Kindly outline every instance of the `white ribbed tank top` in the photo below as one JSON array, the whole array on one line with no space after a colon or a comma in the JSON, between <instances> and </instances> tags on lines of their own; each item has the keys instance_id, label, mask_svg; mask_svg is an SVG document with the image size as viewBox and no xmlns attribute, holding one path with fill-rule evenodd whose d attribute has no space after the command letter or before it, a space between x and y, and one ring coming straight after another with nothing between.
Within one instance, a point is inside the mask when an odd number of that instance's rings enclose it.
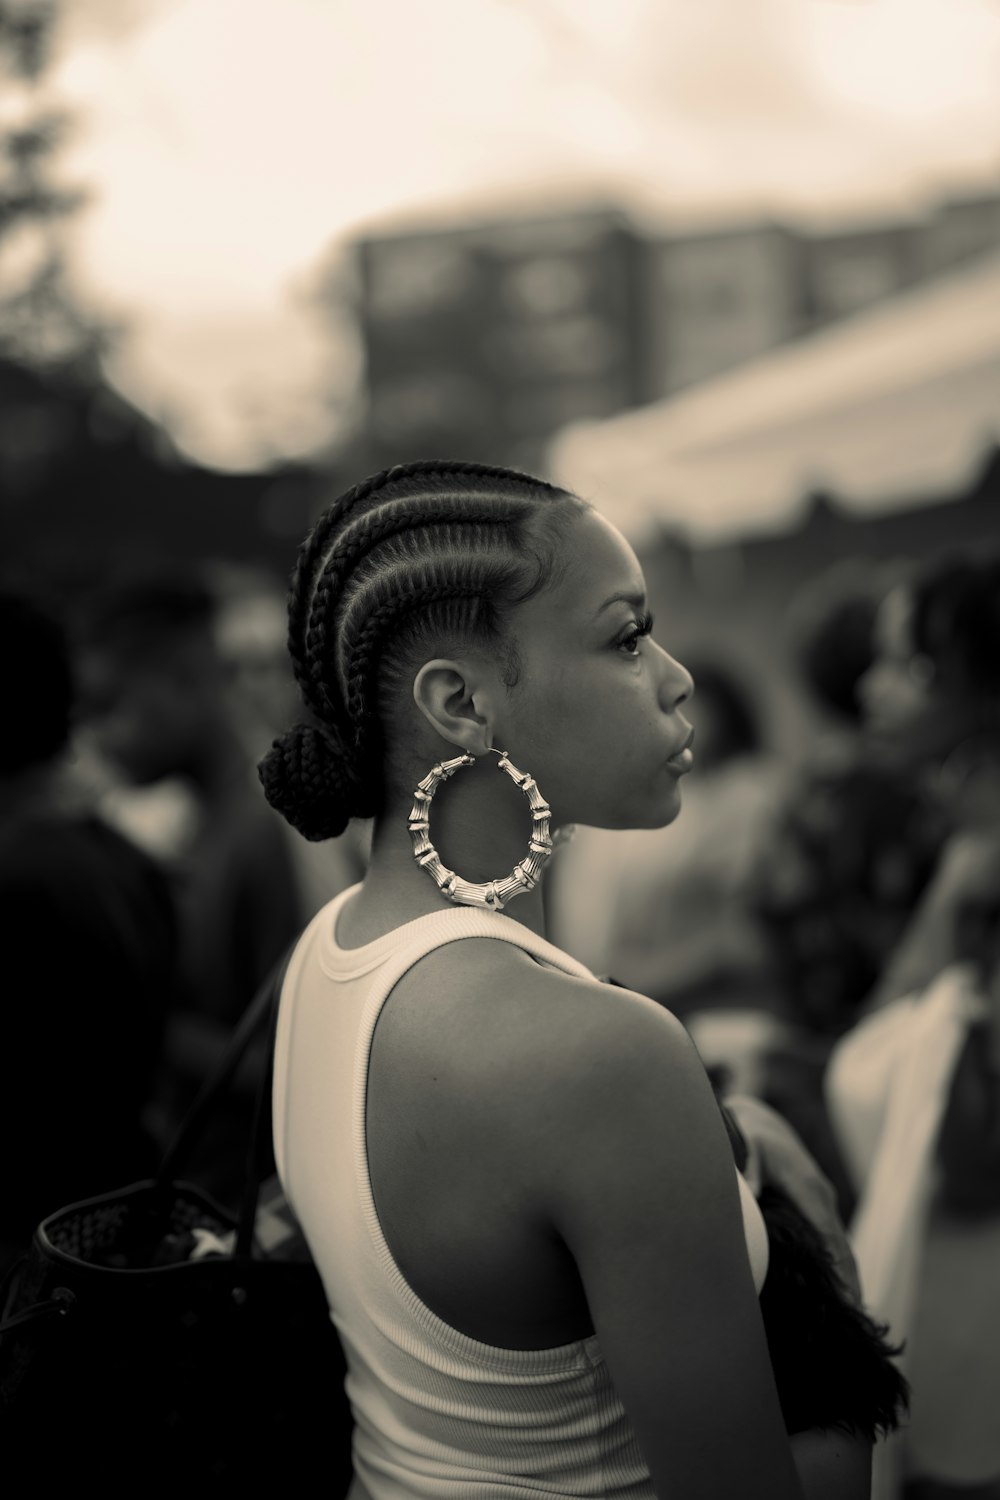
<instances>
[{"instance_id":1,"label":"white ribbed tank top","mask_svg":"<svg viewBox=\"0 0 1000 1500\"><path fill-rule=\"evenodd\" d=\"M369 1500L410 1500L416 1496L472 1500L567 1497L640 1500L653 1495L649 1473L604 1363L596 1336L550 1349L524 1351L493 1347L467 1337L438 1318L414 1293L397 1267L378 1222L368 1169L365 1126L367 1078L371 1043L378 1016L394 985L419 959L440 946L469 936L513 943L545 964L577 977L593 978L589 970L509 917L456 906L419 918L360 948L342 949L335 939L337 917L357 886L337 896L313 918L295 949L283 986L276 1033L273 1095L274 1147L279 1178L313 1253L348 1362L347 1391L355 1417L354 1466ZM748 1251L758 1292L767 1272L767 1239L763 1219L744 1178L738 1177Z\"/></svg>"}]
</instances>

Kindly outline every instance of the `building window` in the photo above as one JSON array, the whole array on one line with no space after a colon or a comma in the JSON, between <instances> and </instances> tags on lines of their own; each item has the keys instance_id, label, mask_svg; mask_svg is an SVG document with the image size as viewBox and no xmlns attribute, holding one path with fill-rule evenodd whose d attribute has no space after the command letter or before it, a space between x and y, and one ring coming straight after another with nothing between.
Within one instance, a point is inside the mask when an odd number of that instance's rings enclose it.
<instances>
[{"instance_id":1,"label":"building window","mask_svg":"<svg viewBox=\"0 0 1000 1500\"><path fill-rule=\"evenodd\" d=\"M370 246L367 270L367 310L370 317L378 320L420 316L462 301L468 294L473 277L473 267L470 254L461 245L437 241L424 244L390 244Z\"/></svg>"}]
</instances>

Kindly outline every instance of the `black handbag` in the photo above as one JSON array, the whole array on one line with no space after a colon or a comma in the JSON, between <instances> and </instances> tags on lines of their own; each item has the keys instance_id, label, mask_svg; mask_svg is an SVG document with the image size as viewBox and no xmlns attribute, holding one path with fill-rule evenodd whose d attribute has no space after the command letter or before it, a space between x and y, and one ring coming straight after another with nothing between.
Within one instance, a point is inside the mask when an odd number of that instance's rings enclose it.
<instances>
[{"instance_id":1,"label":"black handbag","mask_svg":"<svg viewBox=\"0 0 1000 1500\"><path fill-rule=\"evenodd\" d=\"M270 1125L269 1092L274 1025L284 961L254 997L219 1069L203 1089L154 1178L64 1207L39 1224L27 1254L8 1272L0 1312L0 1445L7 1473L37 1474L52 1489L62 1480L92 1480L112 1494L155 1494L180 1484L194 1491L245 1482L254 1486L316 1484L333 1497L345 1496L351 1481L351 1415L344 1387L346 1365L320 1277L272 1180L268 1202L261 1204L262 1163ZM181 1175L254 1036L268 1016L272 1019L267 1065L260 1080L241 1205L232 1213Z\"/></svg>"}]
</instances>

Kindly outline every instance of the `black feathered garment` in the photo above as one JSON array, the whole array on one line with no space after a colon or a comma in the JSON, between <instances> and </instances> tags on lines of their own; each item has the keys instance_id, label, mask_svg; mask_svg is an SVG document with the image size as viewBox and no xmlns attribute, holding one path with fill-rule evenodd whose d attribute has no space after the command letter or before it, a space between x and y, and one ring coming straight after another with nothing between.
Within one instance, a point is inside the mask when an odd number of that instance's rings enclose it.
<instances>
[{"instance_id":1,"label":"black feathered garment","mask_svg":"<svg viewBox=\"0 0 1000 1500\"><path fill-rule=\"evenodd\" d=\"M901 1351L886 1341L886 1328L875 1323L853 1300L836 1272L833 1258L821 1234L782 1188L766 1183L757 1198L768 1233L770 1262L759 1300L786 1430L792 1434L813 1428L838 1429L874 1440L898 1428L908 1409L908 1384L892 1358ZM746 1141L732 1114L720 1104L739 1170L744 1170L748 1157Z\"/></svg>"}]
</instances>

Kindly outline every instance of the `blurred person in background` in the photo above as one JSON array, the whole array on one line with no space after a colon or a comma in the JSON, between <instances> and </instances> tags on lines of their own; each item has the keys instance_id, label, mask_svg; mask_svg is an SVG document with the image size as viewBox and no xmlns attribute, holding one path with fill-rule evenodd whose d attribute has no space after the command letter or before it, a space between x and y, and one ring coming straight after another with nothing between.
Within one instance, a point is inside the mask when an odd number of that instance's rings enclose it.
<instances>
[{"instance_id":1,"label":"blurred person in background","mask_svg":"<svg viewBox=\"0 0 1000 1500\"><path fill-rule=\"evenodd\" d=\"M787 615L787 632L792 644L792 659L797 682L807 695L809 706L818 717L822 736L810 751L828 760L838 754L850 757L855 747L862 714L857 688L872 662L874 625L880 601L903 564L882 564L861 556L837 562L810 580L793 596Z\"/></svg>"},{"instance_id":2,"label":"blurred person in background","mask_svg":"<svg viewBox=\"0 0 1000 1500\"><path fill-rule=\"evenodd\" d=\"M836 1044L826 1076L828 1105L860 1200L851 1226L863 1287L875 1308L907 1342L907 1370L913 1386L911 1425L893 1444L893 1463L878 1494L917 1500L996 1500L1000 1493L1000 1044L1000 555L936 560L890 591L878 611L872 664L860 684L870 747L917 781L945 823L946 833L931 875L855 1027Z\"/></svg>"},{"instance_id":3,"label":"blurred person in background","mask_svg":"<svg viewBox=\"0 0 1000 1500\"><path fill-rule=\"evenodd\" d=\"M915 777L883 753L875 753L866 735L859 689L875 654L874 630L880 601L901 570L856 559L829 570L793 600L788 619L797 677L818 720L820 734L795 766L790 767L783 793L763 831L748 884L754 916L770 959L774 1005L782 1021L760 1063L762 1097L791 1122L834 1184L845 1217L854 1209L854 1189L826 1111L821 1084L832 1045L854 1022L901 937L934 868L943 835L940 817Z\"/></svg>"},{"instance_id":4,"label":"blurred person in background","mask_svg":"<svg viewBox=\"0 0 1000 1500\"><path fill-rule=\"evenodd\" d=\"M955 911L967 899L995 888L1000 817L1000 554L975 558L957 557L936 561L888 592L878 612L873 662L859 685L870 752L915 781L938 818L942 836L932 875L892 956L866 1000L866 1011L927 984L953 955Z\"/></svg>"},{"instance_id":5,"label":"blurred person in background","mask_svg":"<svg viewBox=\"0 0 1000 1500\"><path fill-rule=\"evenodd\" d=\"M943 838L943 828L913 771L871 743L859 694L874 658L876 618L890 575L861 561L832 570L793 602L789 623L798 678L819 718L820 733L788 781L761 845L754 873L754 911L769 944L784 1011L795 1026L824 1038L838 1035L851 1024L894 949L930 876Z\"/></svg>"},{"instance_id":6,"label":"blurred person in background","mask_svg":"<svg viewBox=\"0 0 1000 1500\"><path fill-rule=\"evenodd\" d=\"M217 598L200 569L162 564L132 573L88 600L83 627L87 734L112 779L104 804L125 826L145 831L169 876L178 907L180 945L177 984L169 1018L161 1096L161 1132L168 1137L227 1045L233 1029L256 990L308 916L282 825L261 796L248 746L234 708L229 673L217 640ZM196 1174L202 1183L222 1197L231 1197L243 1175L246 1135L252 1107L253 1067L242 1069L232 1100L218 1114Z\"/></svg>"},{"instance_id":7,"label":"blurred person in background","mask_svg":"<svg viewBox=\"0 0 1000 1500\"><path fill-rule=\"evenodd\" d=\"M159 1155L147 1123L172 983L176 949L175 912L167 883L157 863L102 818L73 762L74 674L66 628L46 604L6 587L0 591L0 655L8 729L0 742L0 946L3 952L3 1084L0 1090L0 1259L6 1263L24 1248L40 1219L68 1203L150 1175Z\"/></svg>"},{"instance_id":8,"label":"blurred person in background","mask_svg":"<svg viewBox=\"0 0 1000 1500\"><path fill-rule=\"evenodd\" d=\"M230 568L220 571L216 581L217 605L214 636L225 671L235 724L250 762L256 765L294 714L297 702L297 689L288 659L286 594L268 574ZM286 837L304 912L309 916L333 897L362 878L370 849L371 820L354 820L338 839L316 844L304 838L283 819L279 823Z\"/></svg>"}]
</instances>

